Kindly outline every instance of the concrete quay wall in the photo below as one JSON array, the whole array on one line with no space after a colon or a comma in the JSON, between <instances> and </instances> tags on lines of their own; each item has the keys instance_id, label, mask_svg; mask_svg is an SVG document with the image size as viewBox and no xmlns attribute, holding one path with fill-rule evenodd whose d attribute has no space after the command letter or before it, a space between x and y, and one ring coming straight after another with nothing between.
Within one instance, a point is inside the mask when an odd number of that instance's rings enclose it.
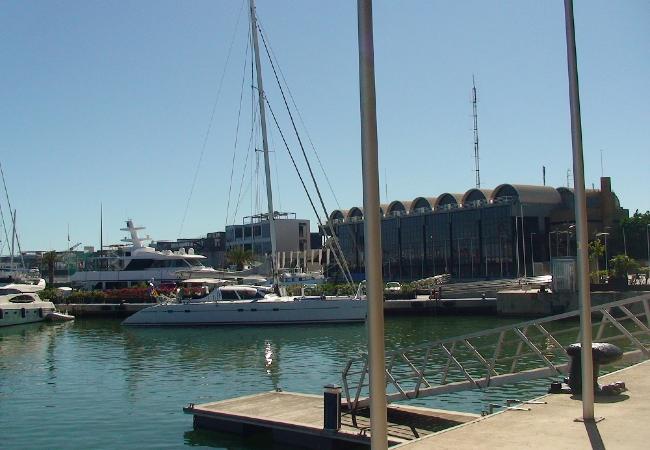
<instances>
[{"instance_id":1,"label":"concrete quay wall","mask_svg":"<svg viewBox=\"0 0 650 450\"><path fill-rule=\"evenodd\" d=\"M540 292L537 288L527 290L505 290L497 293L496 309L498 315L505 316L543 317L562 313L579 309L579 301L577 292ZM598 305L642 295L647 292L627 291L611 291L607 292L591 292L592 307Z\"/></svg>"}]
</instances>

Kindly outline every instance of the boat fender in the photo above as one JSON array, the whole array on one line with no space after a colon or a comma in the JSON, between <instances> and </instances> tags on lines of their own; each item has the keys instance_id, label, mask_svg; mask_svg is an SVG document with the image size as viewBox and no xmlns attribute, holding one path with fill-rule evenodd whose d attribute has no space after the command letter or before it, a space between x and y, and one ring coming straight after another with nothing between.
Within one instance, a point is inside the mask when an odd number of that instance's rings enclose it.
<instances>
[{"instance_id":1,"label":"boat fender","mask_svg":"<svg viewBox=\"0 0 650 450\"><path fill-rule=\"evenodd\" d=\"M44 314L43 312L43 308L39 308L38 310L38 314L40 318L43 318Z\"/></svg>"}]
</instances>

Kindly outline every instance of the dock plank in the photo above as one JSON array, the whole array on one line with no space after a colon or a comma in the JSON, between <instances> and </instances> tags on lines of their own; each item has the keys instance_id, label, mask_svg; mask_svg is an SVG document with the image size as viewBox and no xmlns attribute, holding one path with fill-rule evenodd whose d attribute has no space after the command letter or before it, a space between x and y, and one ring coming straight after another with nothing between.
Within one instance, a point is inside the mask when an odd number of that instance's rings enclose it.
<instances>
[{"instance_id":1,"label":"dock plank","mask_svg":"<svg viewBox=\"0 0 650 450\"><path fill-rule=\"evenodd\" d=\"M354 415L344 411L341 420L341 429L337 432L323 431L323 396L282 392L268 392L198 405L189 405L184 411L195 416L195 426L208 428L211 423L218 429L225 429L245 433L246 425L271 431L284 441L291 439L304 444L300 437L307 435L326 441L330 444L337 440L367 446L370 436L370 420L367 415L367 410ZM388 433L390 445L395 445L428 435L444 426L449 426L475 419L476 415L440 411L423 408L411 408L402 405L389 408L389 422Z\"/></svg>"}]
</instances>

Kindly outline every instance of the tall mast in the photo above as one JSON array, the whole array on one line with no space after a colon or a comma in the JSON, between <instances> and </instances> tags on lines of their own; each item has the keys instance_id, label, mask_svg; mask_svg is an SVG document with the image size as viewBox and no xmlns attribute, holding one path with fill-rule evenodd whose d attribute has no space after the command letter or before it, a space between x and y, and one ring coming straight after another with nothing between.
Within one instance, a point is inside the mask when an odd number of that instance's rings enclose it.
<instances>
[{"instance_id":1,"label":"tall mast","mask_svg":"<svg viewBox=\"0 0 650 450\"><path fill-rule=\"evenodd\" d=\"M474 151L475 165L476 187L478 190L481 186L480 179L479 152L478 122L477 121L477 93L475 85L475 80L473 75L472 79L473 83L472 92L473 120Z\"/></svg>"},{"instance_id":2,"label":"tall mast","mask_svg":"<svg viewBox=\"0 0 650 450\"><path fill-rule=\"evenodd\" d=\"M100 247L99 258L100 256L99 262L100 270L104 269L103 268L103 236L103 204L104 203L100 202Z\"/></svg>"},{"instance_id":3,"label":"tall mast","mask_svg":"<svg viewBox=\"0 0 650 450\"><path fill-rule=\"evenodd\" d=\"M14 269L14 254L15 248L16 226L16 211L17 210L14 210L12 215L10 210L10 212L12 220L12 234L11 249L10 266L10 270L13 271Z\"/></svg>"},{"instance_id":4,"label":"tall mast","mask_svg":"<svg viewBox=\"0 0 650 450\"><path fill-rule=\"evenodd\" d=\"M267 135L267 128L265 116L264 94L261 67L259 52L255 6L254 0L249 0L250 10L251 33L255 58L260 117L263 147L268 208L268 218L270 227L271 249L271 267L274 283L277 284L277 274L275 261L276 253L276 234L274 212L270 174L270 166Z\"/></svg>"}]
</instances>

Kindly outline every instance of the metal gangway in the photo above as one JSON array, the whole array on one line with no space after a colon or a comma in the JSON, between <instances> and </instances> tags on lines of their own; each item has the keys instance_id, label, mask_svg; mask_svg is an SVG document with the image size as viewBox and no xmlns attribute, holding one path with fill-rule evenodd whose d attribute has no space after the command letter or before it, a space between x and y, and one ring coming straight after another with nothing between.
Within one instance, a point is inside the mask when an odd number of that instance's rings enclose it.
<instances>
[{"instance_id":1,"label":"metal gangway","mask_svg":"<svg viewBox=\"0 0 650 450\"><path fill-rule=\"evenodd\" d=\"M580 341L579 310L539 319L427 343L386 353L386 398L388 402L445 394L471 389L483 389L548 377L567 375L569 358L564 348L568 345ZM650 357L650 293L592 307L593 342L608 342L618 346L625 352L618 364L631 364ZM348 361L342 373L343 388L349 410L353 412L369 406L368 391L368 358L366 353Z\"/></svg>"},{"instance_id":2,"label":"metal gangway","mask_svg":"<svg viewBox=\"0 0 650 450\"><path fill-rule=\"evenodd\" d=\"M525 290L538 288L542 286L549 288L553 278L549 275L542 275L544 276L524 277L513 279L501 279L485 281L457 282L450 283L446 281L444 282L438 282L446 279L441 276L433 277L416 281L413 283L419 291L424 291L441 288L444 293L445 298L479 297L483 294L490 296L495 296L498 291L513 289Z\"/></svg>"}]
</instances>

